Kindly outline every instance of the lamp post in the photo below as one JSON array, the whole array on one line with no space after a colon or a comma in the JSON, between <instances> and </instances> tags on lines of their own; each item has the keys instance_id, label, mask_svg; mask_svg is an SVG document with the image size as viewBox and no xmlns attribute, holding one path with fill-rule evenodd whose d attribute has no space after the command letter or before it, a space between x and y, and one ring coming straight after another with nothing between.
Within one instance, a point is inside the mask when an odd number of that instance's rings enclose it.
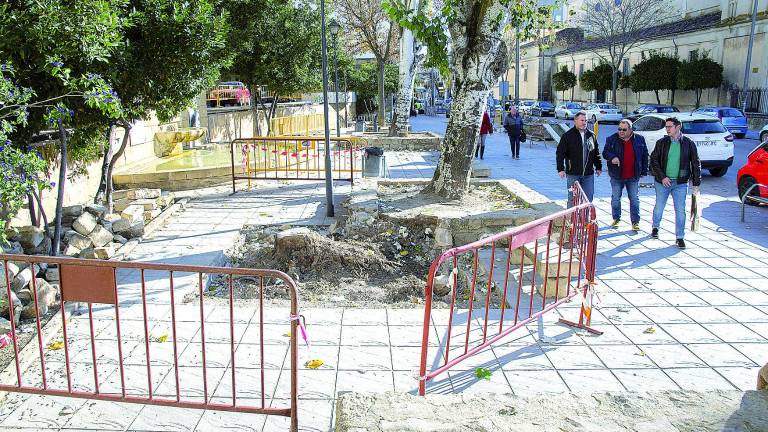
<instances>
[{"instance_id":1,"label":"lamp post","mask_svg":"<svg viewBox=\"0 0 768 432\"><path fill-rule=\"evenodd\" d=\"M327 58L327 47L324 0L320 0L321 29L322 66L324 114L325 166L326 200L326 217L334 217L333 190L331 153L329 124L328 118L329 114L328 99L328 81Z\"/></svg>"},{"instance_id":2,"label":"lamp post","mask_svg":"<svg viewBox=\"0 0 768 432\"><path fill-rule=\"evenodd\" d=\"M337 21L332 18L329 23L328 26L332 39L333 51L334 75L334 82L335 98L334 102L336 107L336 127L337 137L340 137L339 103L338 90L339 84L338 79L337 56L337 37L341 27Z\"/></svg>"}]
</instances>

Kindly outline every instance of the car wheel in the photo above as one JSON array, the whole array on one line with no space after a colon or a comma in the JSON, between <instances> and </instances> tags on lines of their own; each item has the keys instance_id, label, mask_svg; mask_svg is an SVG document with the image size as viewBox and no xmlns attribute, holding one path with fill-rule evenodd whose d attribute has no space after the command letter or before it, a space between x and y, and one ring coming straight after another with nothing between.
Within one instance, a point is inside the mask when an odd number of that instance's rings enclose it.
<instances>
[{"instance_id":1,"label":"car wheel","mask_svg":"<svg viewBox=\"0 0 768 432\"><path fill-rule=\"evenodd\" d=\"M746 133L736 133L734 134L737 139L743 139L746 135Z\"/></svg>"},{"instance_id":2,"label":"car wheel","mask_svg":"<svg viewBox=\"0 0 768 432\"><path fill-rule=\"evenodd\" d=\"M738 184L738 188L739 198L743 201L744 196L749 188L756 183L755 179L749 176L743 176ZM750 196L758 196L758 188L755 188L750 192ZM757 202L750 200L745 203L752 205L757 205Z\"/></svg>"},{"instance_id":3,"label":"car wheel","mask_svg":"<svg viewBox=\"0 0 768 432\"><path fill-rule=\"evenodd\" d=\"M761 133L760 138L760 142L762 143L768 141L768 131L765 131Z\"/></svg>"},{"instance_id":4,"label":"car wheel","mask_svg":"<svg viewBox=\"0 0 768 432\"><path fill-rule=\"evenodd\" d=\"M720 177L724 176L727 172L728 171L728 167L722 167L718 168L711 168L708 170L711 175L715 177Z\"/></svg>"}]
</instances>

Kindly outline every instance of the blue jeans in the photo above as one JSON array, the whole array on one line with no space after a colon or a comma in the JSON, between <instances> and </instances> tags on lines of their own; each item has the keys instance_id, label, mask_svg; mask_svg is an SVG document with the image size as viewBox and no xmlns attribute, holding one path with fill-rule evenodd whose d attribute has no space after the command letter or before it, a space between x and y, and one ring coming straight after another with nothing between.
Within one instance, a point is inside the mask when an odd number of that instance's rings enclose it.
<instances>
[{"instance_id":1,"label":"blue jeans","mask_svg":"<svg viewBox=\"0 0 768 432\"><path fill-rule=\"evenodd\" d=\"M568 174L566 177L567 181L568 193L568 200L567 207L569 208L573 206L573 194L571 188L574 182L578 181L582 188L589 201L592 202L593 198L594 190L594 175L581 176Z\"/></svg>"},{"instance_id":2,"label":"blue jeans","mask_svg":"<svg viewBox=\"0 0 768 432\"><path fill-rule=\"evenodd\" d=\"M639 205L639 179L634 179L622 180L611 178L610 181L612 188L612 194L611 203L612 215L614 220L619 220L621 216L621 200L623 188L626 188L628 197L630 202L630 217L632 225L640 222Z\"/></svg>"},{"instance_id":3,"label":"blue jeans","mask_svg":"<svg viewBox=\"0 0 768 432\"><path fill-rule=\"evenodd\" d=\"M675 180L672 180L672 184L669 188L658 182L655 182L656 200L655 206L653 212L653 222L652 227L659 228L666 203L670 194L672 195L675 213L675 226L676 238L680 239L684 238L686 219L686 209L685 209L688 186L687 182L679 185Z\"/></svg>"}]
</instances>

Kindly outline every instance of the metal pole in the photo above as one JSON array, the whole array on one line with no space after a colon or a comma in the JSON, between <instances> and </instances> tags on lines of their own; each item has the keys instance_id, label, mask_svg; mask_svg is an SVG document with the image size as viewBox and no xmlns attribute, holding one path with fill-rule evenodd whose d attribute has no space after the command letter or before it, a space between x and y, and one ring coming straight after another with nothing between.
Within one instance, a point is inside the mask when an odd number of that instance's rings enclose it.
<instances>
[{"instance_id":1,"label":"metal pole","mask_svg":"<svg viewBox=\"0 0 768 432\"><path fill-rule=\"evenodd\" d=\"M755 31L758 0L753 0L753 5L751 25L747 56L747 61L746 59L744 78L742 92L742 103L741 105L742 111L746 111L747 99L747 90L749 83L749 78L751 63L752 51Z\"/></svg>"},{"instance_id":2,"label":"metal pole","mask_svg":"<svg viewBox=\"0 0 768 432\"><path fill-rule=\"evenodd\" d=\"M339 117L340 109L339 105L338 88L339 84L338 79L337 56L337 35L332 35L333 50L334 58L333 56L334 68L334 72L335 76L334 81L335 99L334 101L336 108L336 127L337 137L340 137L340 121Z\"/></svg>"},{"instance_id":3,"label":"metal pole","mask_svg":"<svg viewBox=\"0 0 768 432\"><path fill-rule=\"evenodd\" d=\"M328 90L327 49L326 31L325 10L324 6L325 0L320 0L321 24L322 67L324 112L325 165L326 199L326 217L334 217L333 190L332 169L329 122Z\"/></svg>"},{"instance_id":4,"label":"metal pole","mask_svg":"<svg viewBox=\"0 0 768 432\"><path fill-rule=\"evenodd\" d=\"M349 126L348 125L348 114L347 107L348 103L347 96L348 92L347 81L347 74L345 71L344 76L344 115L345 125Z\"/></svg>"},{"instance_id":5,"label":"metal pole","mask_svg":"<svg viewBox=\"0 0 768 432\"><path fill-rule=\"evenodd\" d=\"M515 58L515 98L514 96L515 105L519 105L519 97L520 75L520 48L519 29L519 25L516 29L516 48L515 53L516 51Z\"/></svg>"}]
</instances>

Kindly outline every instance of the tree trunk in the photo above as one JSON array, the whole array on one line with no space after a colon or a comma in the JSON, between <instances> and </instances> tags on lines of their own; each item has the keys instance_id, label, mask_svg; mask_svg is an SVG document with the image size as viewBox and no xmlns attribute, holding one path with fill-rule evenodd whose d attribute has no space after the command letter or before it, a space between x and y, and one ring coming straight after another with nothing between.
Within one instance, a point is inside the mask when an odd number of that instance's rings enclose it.
<instances>
[{"instance_id":1,"label":"tree trunk","mask_svg":"<svg viewBox=\"0 0 768 432\"><path fill-rule=\"evenodd\" d=\"M612 85L611 89L612 93L611 99L612 97L612 101L611 103L615 105L617 104L617 99L618 77L618 71L616 66L612 66Z\"/></svg>"},{"instance_id":2,"label":"tree trunk","mask_svg":"<svg viewBox=\"0 0 768 432\"><path fill-rule=\"evenodd\" d=\"M47 230L48 222L47 215L43 206L41 200L40 196L42 192L42 189L38 189L37 191L32 190L32 195L36 202L40 213L40 217L43 223L43 227Z\"/></svg>"},{"instance_id":3,"label":"tree trunk","mask_svg":"<svg viewBox=\"0 0 768 432\"><path fill-rule=\"evenodd\" d=\"M385 115L386 111L384 90L385 88L384 82L385 76L385 58L377 58L378 74L378 89L379 97L378 124L380 129L383 129L385 122Z\"/></svg>"},{"instance_id":4,"label":"tree trunk","mask_svg":"<svg viewBox=\"0 0 768 432\"><path fill-rule=\"evenodd\" d=\"M251 109L253 118L253 122L252 129L257 136L261 136L260 122L259 120L258 105L256 96L259 90L258 87L249 83L248 87L250 90L250 97Z\"/></svg>"},{"instance_id":5,"label":"tree trunk","mask_svg":"<svg viewBox=\"0 0 768 432\"><path fill-rule=\"evenodd\" d=\"M695 108L698 109L700 105L700 101L702 93L702 90L700 89L695 89L696 99L696 104Z\"/></svg>"},{"instance_id":6,"label":"tree trunk","mask_svg":"<svg viewBox=\"0 0 768 432\"><path fill-rule=\"evenodd\" d=\"M674 105L675 98L675 94L676 90L674 89L672 89L671 92L671 105Z\"/></svg>"},{"instance_id":7,"label":"tree trunk","mask_svg":"<svg viewBox=\"0 0 768 432\"><path fill-rule=\"evenodd\" d=\"M130 133L132 126L127 120L121 119L118 123L124 130L124 134L121 145L113 155L108 166L106 177L105 204L109 212L113 212L113 200L112 196L113 188L112 173L117 162L124 152L130 139Z\"/></svg>"},{"instance_id":8,"label":"tree trunk","mask_svg":"<svg viewBox=\"0 0 768 432\"><path fill-rule=\"evenodd\" d=\"M400 42L399 83L399 87L395 107L393 107L392 121L390 127L389 136L405 136L409 130L410 118L410 110L412 102L413 89L416 73L420 65L426 57L423 51L417 53L417 44L411 31L407 29L402 29ZM414 11L418 6L418 1L414 1L411 7Z\"/></svg>"},{"instance_id":9,"label":"tree trunk","mask_svg":"<svg viewBox=\"0 0 768 432\"><path fill-rule=\"evenodd\" d=\"M36 213L35 204L34 199L32 195L33 192L31 192L27 194L28 206L28 210L30 218L30 224L36 227L39 227L38 221Z\"/></svg>"},{"instance_id":10,"label":"tree trunk","mask_svg":"<svg viewBox=\"0 0 768 432\"><path fill-rule=\"evenodd\" d=\"M451 67L453 74L454 90L451 112L445 136L441 144L441 154L433 179L424 191L448 198L460 197L469 185L470 170L473 151L477 141L483 113L486 107L488 93L491 86L503 72L506 61L507 50L502 38L502 30L501 23L506 22L503 16L508 10L497 0L489 2L481 0L464 0L453 5L458 16L449 27L452 42Z\"/></svg>"},{"instance_id":11,"label":"tree trunk","mask_svg":"<svg viewBox=\"0 0 768 432\"><path fill-rule=\"evenodd\" d=\"M660 103L659 91L658 90L654 90L655 96L656 96L657 104L661 104Z\"/></svg>"},{"instance_id":12,"label":"tree trunk","mask_svg":"<svg viewBox=\"0 0 768 432\"><path fill-rule=\"evenodd\" d=\"M64 190L66 178L67 165L68 163L67 140L66 131L61 120L58 120L58 127L60 135L61 149L57 197L55 213L55 224L54 233L52 241L51 252L51 256L57 256L59 252L62 226L62 212L64 197Z\"/></svg>"},{"instance_id":13,"label":"tree trunk","mask_svg":"<svg viewBox=\"0 0 768 432\"><path fill-rule=\"evenodd\" d=\"M104 150L104 154L102 162L101 177L98 189L94 197L94 204L104 203L107 184L106 177L107 179L109 163L112 157L111 138L114 132L115 126L113 123L109 129L107 137L107 145Z\"/></svg>"}]
</instances>

